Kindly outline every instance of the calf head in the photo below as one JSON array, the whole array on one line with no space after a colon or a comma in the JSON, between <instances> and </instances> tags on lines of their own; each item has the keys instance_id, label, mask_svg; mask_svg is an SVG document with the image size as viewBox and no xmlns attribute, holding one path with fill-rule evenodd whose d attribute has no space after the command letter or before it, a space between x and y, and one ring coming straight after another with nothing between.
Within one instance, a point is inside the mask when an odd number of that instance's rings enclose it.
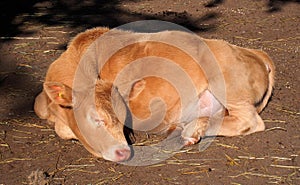
<instances>
[{"instance_id":1,"label":"calf head","mask_svg":"<svg viewBox=\"0 0 300 185\"><path fill-rule=\"evenodd\" d=\"M65 126L69 127L76 137L85 147L89 151L96 156L112 161L122 161L127 160L130 156L130 148L129 148L123 132L125 119L128 113L126 105L118 91L111 83L101 80L97 80L95 89L84 93L75 91L64 84L56 82L46 82L44 85L44 90L50 99L52 103L51 107L56 107L49 111L53 112L60 109L64 110L57 113L62 117ZM123 116L120 121L115 112L119 112Z\"/></svg>"}]
</instances>

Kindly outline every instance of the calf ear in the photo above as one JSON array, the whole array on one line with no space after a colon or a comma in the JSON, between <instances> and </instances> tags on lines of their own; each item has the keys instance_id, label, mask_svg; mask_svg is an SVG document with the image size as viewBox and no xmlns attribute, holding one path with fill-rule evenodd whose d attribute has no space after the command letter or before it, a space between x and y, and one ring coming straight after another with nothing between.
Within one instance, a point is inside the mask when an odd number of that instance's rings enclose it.
<instances>
[{"instance_id":1,"label":"calf ear","mask_svg":"<svg viewBox=\"0 0 300 185\"><path fill-rule=\"evenodd\" d=\"M132 86L131 92L130 92L129 96L129 100L136 98L142 91L145 87L146 85L146 81L143 79L136 81Z\"/></svg>"},{"instance_id":2,"label":"calf ear","mask_svg":"<svg viewBox=\"0 0 300 185\"><path fill-rule=\"evenodd\" d=\"M44 85L44 90L47 94L50 99L56 104L67 107L71 107L72 105L72 89L66 85L62 84L64 83L54 82L45 82Z\"/></svg>"}]
</instances>

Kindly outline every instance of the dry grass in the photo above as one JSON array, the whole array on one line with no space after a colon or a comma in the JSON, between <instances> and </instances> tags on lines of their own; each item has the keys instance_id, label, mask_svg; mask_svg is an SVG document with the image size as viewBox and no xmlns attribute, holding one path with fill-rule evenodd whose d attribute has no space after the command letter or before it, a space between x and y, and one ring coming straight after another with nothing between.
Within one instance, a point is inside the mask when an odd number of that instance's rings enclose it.
<instances>
[{"instance_id":1,"label":"dry grass","mask_svg":"<svg viewBox=\"0 0 300 185\"><path fill-rule=\"evenodd\" d=\"M267 179L267 183L270 184L282 184L284 183L292 185L293 183L291 179L292 176L296 175L296 172L294 172L286 176L272 175L273 174L262 173L244 172L234 176L228 176L234 179L240 177L244 177L248 179L251 179L251 177L256 177L263 178Z\"/></svg>"},{"instance_id":2,"label":"dry grass","mask_svg":"<svg viewBox=\"0 0 300 185\"><path fill-rule=\"evenodd\" d=\"M199 150L194 146L182 148L181 150L177 151L160 150L159 152L171 154L172 157L159 163L148 166L146 168L154 170L157 168L162 169L166 167L171 168L175 167L177 175L188 176L192 176L199 179L209 177L212 172L219 171L217 164L225 164L230 168L235 168L236 175L227 175L234 181L238 181L241 177L249 179L261 178L266 179L267 183L278 184L282 183L293 184L300 170L300 165L291 165L289 162L293 161L299 155L295 154L288 156L258 156L255 153L251 154L242 147L238 145L228 143L216 138L212 144L213 149L220 148L224 148L224 158L205 158L201 157L197 158L182 159L182 155L187 154L194 155L199 153ZM97 169L96 158L83 158L77 159L73 164L66 164L59 166L59 158L57 158L55 168L47 172L48 176L46 177L44 172L40 170L33 171L28 177L29 184L37 185L44 184L50 184L53 182L64 182L66 177L79 174L83 176L90 175L99 175L103 173L103 171ZM13 126L11 130L7 135L20 141L25 140L32 139L37 130L43 132L53 132L49 135L53 135L54 131L45 125L41 125L24 121L24 120L14 119L8 122L1 122L0 125ZM101 179L96 180L94 184L100 184L117 183L120 178L129 177L133 174L111 167L107 170L107 175L101 175ZM250 163L253 161L261 161L265 164L263 168L267 169L274 168L278 169L289 170L289 174L285 173L281 175L271 173L267 170L255 171L242 171L244 164ZM14 162L31 161L36 160L32 158L13 157L0 160L0 165L14 163ZM154 137L148 137L135 144L138 146L156 146L152 143L158 143L161 139ZM33 144L33 146L49 144L55 137L54 135L53 138L39 141ZM1 136L0 141L1 147L5 148L9 148L11 144L7 143ZM176 184L173 178L163 177L164 181L170 184ZM267 131L280 130L286 131L286 129L282 127L274 127L267 129ZM282 123L277 120L271 120L268 122L277 122ZM230 184L240 184L237 182L233 182ZM53 154L47 154L51 158ZM238 155L244 153L247 155ZM155 155L153 160L156 160ZM231 154L235 152L237 154Z\"/></svg>"},{"instance_id":3,"label":"dry grass","mask_svg":"<svg viewBox=\"0 0 300 185\"><path fill-rule=\"evenodd\" d=\"M32 172L31 173L28 177L28 184L31 185L49 185L49 178L48 180L43 171L37 170Z\"/></svg>"},{"instance_id":4,"label":"dry grass","mask_svg":"<svg viewBox=\"0 0 300 185\"><path fill-rule=\"evenodd\" d=\"M11 163L17 161L28 161L33 159L31 158L7 158L9 159L5 159L1 161L0 160L0 164L6 164Z\"/></svg>"}]
</instances>

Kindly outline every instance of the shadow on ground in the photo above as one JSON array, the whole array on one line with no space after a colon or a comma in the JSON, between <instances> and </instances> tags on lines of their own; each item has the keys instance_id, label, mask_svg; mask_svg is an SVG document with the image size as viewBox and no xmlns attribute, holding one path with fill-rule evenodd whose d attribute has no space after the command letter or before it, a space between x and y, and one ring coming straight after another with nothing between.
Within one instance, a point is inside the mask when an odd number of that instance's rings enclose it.
<instances>
[{"instance_id":1,"label":"shadow on ground","mask_svg":"<svg viewBox=\"0 0 300 185\"><path fill-rule=\"evenodd\" d=\"M135 12L130 12L123 9L120 5L121 1L115 0L108 1L104 0L67 0L45 1L32 0L26 1L15 1L3 0L0 4L2 15L1 22L2 28L0 32L1 36L14 36L20 34L25 34L21 28L27 22L34 22L49 25L62 25L66 24L73 27L83 27L88 28L98 26L102 26L115 27L132 21L152 19L165 20L182 25L194 31L206 31L213 28L215 25L210 25L209 27L201 25L201 22L211 19L216 18L217 14L210 14L196 19L190 16L186 11L180 12L176 12L168 11L164 12L160 15L156 14L143 14ZM18 20L15 18L22 14L25 16ZM139 1L137 0L125 0L128 1Z\"/></svg>"}]
</instances>

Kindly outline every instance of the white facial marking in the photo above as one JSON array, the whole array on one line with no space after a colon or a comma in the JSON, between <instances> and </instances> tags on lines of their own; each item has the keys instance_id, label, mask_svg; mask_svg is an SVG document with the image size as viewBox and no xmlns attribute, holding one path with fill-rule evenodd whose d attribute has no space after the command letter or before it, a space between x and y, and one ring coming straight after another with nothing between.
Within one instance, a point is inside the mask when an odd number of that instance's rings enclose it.
<instances>
[{"instance_id":1,"label":"white facial marking","mask_svg":"<svg viewBox=\"0 0 300 185\"><path fill-rule=\"evenodd\" d=\"M88 112L87 118L88 122L97 128L105 125L105 123L104 119L101 118L95 109L91 108L90 109Z\"/></svg>"}]
</instances>

